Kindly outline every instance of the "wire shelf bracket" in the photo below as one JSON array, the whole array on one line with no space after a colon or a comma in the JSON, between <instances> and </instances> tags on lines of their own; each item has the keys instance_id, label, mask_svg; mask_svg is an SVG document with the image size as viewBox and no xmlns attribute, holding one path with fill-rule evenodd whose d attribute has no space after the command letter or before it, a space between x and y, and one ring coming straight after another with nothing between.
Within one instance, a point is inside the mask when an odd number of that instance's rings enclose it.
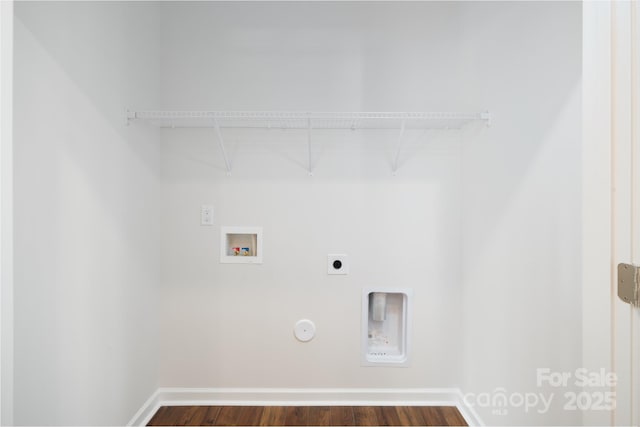
<instances>
[{"instance_id":1,"label":"wire shelf bracket","mask_svg":"<svg viewBox=\"0 0 640 427\"><path fill-rule=\"evenodd\" d=\"M227 175L231 175L232 163L227 152L221 129L291 129L306 130L306 138L308 154L307 167L310 176L314 171L312 145L312 135L314 130L324 129L347 130L398 130L395 153L392 164L392 173L395 175L400 165L399 161L406 130L425 129L458 130L473 122L483 122L487 126L491 125L492 116L488 111L471 113L449 112L297 112L275 111L164 111L156 110L138 111L126 110L126 124L128 125L135 121L145 122L160 128L214 128L219 146L224 158Z\"/></svg>"},{"instance_id":2,"label":"wire shelf bracket","mask_svg":"<svg viewBox=\"0 0 640 427\"><path fill-rule=\"evenodd\" d=\"M392 171L393 175L396 175L398 170L400 153L401 151L405 130L406 122L404 119L401 123L400 131L399 132L396 150Z\"/></svg>"},{"instance_id":3,"label":"wire shelf bracket","mask_svg":"<svg viewBox=\"0 0 640 427\"><path fill-rule=\"evenodd\" d=\"M313 176L312 152L312 130L311 121L309 118L308 123L307 132L308 164L308 170L309 176Z\"/></svg>"},{"instance_id":4,"label":"wire shelf bracket","mask_svg":"<svg viewBox=\"0 0 640 427\"><path fill-rule=\"evenodd\" d=\"M231 163L227 154L225 147L224 141L219 124L215 116L213 119L213 123L217 138L220 148L224 158L226 169L227 175L231 175Z\"/></svg>"}]
</instances>

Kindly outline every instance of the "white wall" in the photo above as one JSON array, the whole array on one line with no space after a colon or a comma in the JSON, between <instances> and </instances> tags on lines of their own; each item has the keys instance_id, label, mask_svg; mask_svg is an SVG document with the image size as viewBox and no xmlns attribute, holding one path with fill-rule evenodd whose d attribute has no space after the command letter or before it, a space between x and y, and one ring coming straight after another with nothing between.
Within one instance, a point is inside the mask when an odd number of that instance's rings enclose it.
<instances>
[{"instance_id":1,"label":"white wall","mask_svg":"<svg viewBox=\"0 0 640 427\"><path fill-rule=\"evenodd\" d=\"M361 150L345 154L342 147L320 159L315 177L309 178L303 168L265 147L239 151L233 177L227 179L215 164L221 159L210 138L191 135L187 140L180 132L165 141L165 207L163 267L163 337L161 382L163 386L208 387L323 387L446 386L454 382L460 330L459 313L451 309L460 298L454 265L460 247L459 225L460 189L458 157L446 152L420 157L421 162L404 166L404 176L393 180L382 152L377 160L371 156L356 157ZM411 287L415 290L413 363L410 369L376 369L359 367L360 297L363 286ZM219 264L219 225L256 225L264 227L264 265ZM295 322L304 317L312 319L318 328L317 338L305 345L294 340L292 329ZM327 276L327 253L348 253L350 261L349 276ZM199 204L212 203L216 208L216 227L199 227ZM379 172L365 179L363 174L367 161ZM335 162L329 156L346 156L354 163ZM283 147L295 153L297 140ZM284 145L280 140L267 142ZM350 167L356 170L345 176Z\"/></svg>"},{"instance_id":2,"label":"white wall","mask_svg":"<svg viewBox=\"0 0 640 427\"><path fill-rule=\"evenodd\" d=\"M434 134L424 150L412 150L397 177L390 177L386 144L394 144L394 135L349 134L336 141L320 134L315 177L305 176L304 134L227 133L227 140L237 144L232 177L226 177L212 130L169 131L163 132L164 226L161 384L166 386L457 387L480 394L503 386L510 392L545 391L535 389L536 367L572 370L580 366L580 136L581 6L575 3L479 3L340 4L312 3L163 5L163 105L174 109L377 110L490 110L496 117L491 130L472 129L447 141ZM406 369L358 367L359 289L377 284L415 288L413 367ZM265 229L265 265L248 267L218 264L218 225L264 225ZM491 416L491 408L477 408L489 423L577 424L578 413L563 411L557 397L551 412L539 416L514 409L504 416ZM344 278L326 277L325 254L347 252L352 260L351 274ZM318 324L318 337L309 344L298 344L290 334L294 321L307 316ZM199 207L203 202L216 205L216 228L199 227Z\"/></svg>"},{"instance_id":3,"label":"white wall","mask_svg":"<svg viewBox=\"0 0 640 427\"><path fill-rule=\"evenodd\" d=\"M542 425L547 424L580 424L580 412L563 410L566 399L563 394L576 388L537 387L537 368L547 368L555 372L573 372L581 366L581 73L581 5L577 3L503 3L492 13L483 4L469 5L467 11L476 26L471 29L474 46L484 46L472 51L473 73L468 73L476 89L470 95L485 99L495 118L493 127L473 143L464 145L463 156L464 183L463 204L464 267L463 271L464 319L465 332L463 386L464 392L496 394L501 387L508 397L514 394L541 393L548 399L553 393L552 406L546 414L539 414L542 404L528 411L510 404L503 408L475 407L488 424ZM504 416L493 409L508 411Z\"/></svg>"},{"instance_id":4,"label":"white wall","mask_svg":"<svg viewBox=\"0 0 640 427\"><path fill-rule=\"evenodd\" d=\"M158 22L154 4L23 2L16 4L15 52L15 423L21 425L124 425L157 387L157 331L156 303L158 275L157 235L158 157L157 139L152 131L123 127L124 108L155 103L158 86Z\"/></svg>"},{"instance_id":5,"label":"white wall","mask_svg":"<svg viewBox=\"0 0 640 427\"><path fill-rule=\"evenodd\" d=\"M392 177L390 163L398 131L379 134L314 132L315 176L307 176L305 132L226 132L228 142L236 144L232 177L225 177L223 164L212 130L179 130L163 132L164 223L163 264L161 380L162 386L207 387L442 387L456 385L461 356L460 263L461 179L459 138L409 133L407 148L398 177ZM163 102L166 108L313 110L447 110L455 108L447 90L458 91L457 68L443 66L458 47L457 30L442 22L442 16L459 14L459 6L294 3L290 4L222 3L163 4ZM415 289L413 360L411 368L360 368L360 299L363 286L409 287ZM259 266L219 265L219 225L255 225L264 227L264 264ZM327 253L348 253L351 264L349 276L326 276ZM317 337L307 345L297 342L291 333L295 321L307 317L317 323ZM216 208L215 227L199 227L199 206L211 202ZM415 138L434 139L421 150L415 147ZM480 109L465 102L461 109Z\"/></svg>"}]
</instances>

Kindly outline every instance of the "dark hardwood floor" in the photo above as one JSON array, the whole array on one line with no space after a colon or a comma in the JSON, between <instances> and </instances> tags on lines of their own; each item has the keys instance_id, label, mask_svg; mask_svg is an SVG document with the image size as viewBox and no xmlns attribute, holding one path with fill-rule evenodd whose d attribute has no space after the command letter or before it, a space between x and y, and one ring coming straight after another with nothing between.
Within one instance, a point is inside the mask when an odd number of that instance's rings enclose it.
<instances>
[{"instance_id":1,"label":"dark hardwood floor","mask_svg":"<svg viewBox=\"0 0 640 427\"><path fill-rule=\"evenodd\" d=\"M467 426L466 422L455 406L449 406L165 406L160 408L150 421L148 426L347 426Z\"/></svg>"}]
</instances>

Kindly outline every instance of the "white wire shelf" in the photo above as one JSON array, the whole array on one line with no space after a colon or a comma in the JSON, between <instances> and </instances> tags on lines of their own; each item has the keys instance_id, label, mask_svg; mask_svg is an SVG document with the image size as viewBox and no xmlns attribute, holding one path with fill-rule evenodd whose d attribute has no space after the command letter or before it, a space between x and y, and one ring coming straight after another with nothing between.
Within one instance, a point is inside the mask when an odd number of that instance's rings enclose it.
<instances>
[{"instance_id":1,"label":"white wire shelf","mask_svg":"<svg viewBox=\"0 0 640 427\"><path fill-rule=\"evenodd\" d=\"M488 112L470 113L444 112L295 112L273 111L127 111L127 120L141 120L163 128L215 127L216 123L221 128L302 129L400 129L404 122L405 129L460 129L470 122L483 121L488 124L491 117Z\"/></svg>"},{"instance_id":2,"label":"white wire shelf","mask_svg":"<svg viewBox=\"0 0 640 427\"><path fill-rule=\"evenodd\" d=\"M231 174L231 162L226 152L222 129L291 129L306 130L308 150L308 171L311 176L313 167L311 146L313 130L330 129L359 130L363 129L380 130L394 129L398 131L395 159L393 165L393 174L397 171L405 131L409 129L460 129L473 122L483 122L488 126L491 120L491 114L487 112L466 113L454 112L297 112L275 111L126 111L127 124L133 121L142 121L161 128L214 128L225 162L227 173Z\"/></svg>"}]
</instances>

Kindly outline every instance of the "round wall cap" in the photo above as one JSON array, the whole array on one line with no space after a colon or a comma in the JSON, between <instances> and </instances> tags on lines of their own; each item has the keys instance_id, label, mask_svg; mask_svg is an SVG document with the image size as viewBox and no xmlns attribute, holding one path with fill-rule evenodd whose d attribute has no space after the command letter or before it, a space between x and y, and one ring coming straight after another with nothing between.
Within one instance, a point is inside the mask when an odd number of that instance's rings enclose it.
<instances>
[{"instance_id":1,"label":"round wall cap","mask_svg":"<svg viewBox=\"0 0 640 427\"><path fill-rule=\"evenodd\" d=\"M315 334L315 327L314 323L310 320L306 319L301 319L295 324L294 329L294 334L297 339L302 342L307 342L314 338Z\"/></svg>"}]
</instances>

